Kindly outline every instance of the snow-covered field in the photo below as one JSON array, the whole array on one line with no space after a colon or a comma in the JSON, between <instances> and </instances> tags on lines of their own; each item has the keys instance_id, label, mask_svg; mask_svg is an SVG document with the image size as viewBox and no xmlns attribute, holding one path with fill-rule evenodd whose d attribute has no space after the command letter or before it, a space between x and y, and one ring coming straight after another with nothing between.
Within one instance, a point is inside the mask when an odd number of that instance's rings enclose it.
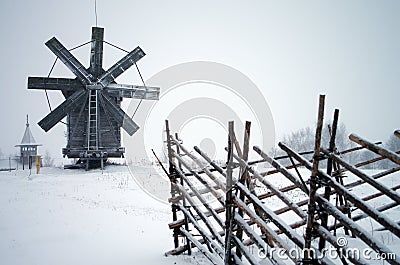
<instances>
[{"instance_id":1,"label":"snow-covered field","mask_svg":"<svg viewBox=\"0 0 400 265\"><path fill-rule=\"evenodd\" d=\"M65 170L57 168L42 168L40 174L29 175L29 170L22 171L0 172L0 264L59 264L119 264L209 264L205 257L197 253L191 256L165 257L164 253L173 247L172 233L167 226L171 219L171 208L147 195L135 182L126 166L107 166L103 173L99 170ZM387 231L380 231L380 225L368 218L358 223L381 242L400 255L400 241ZM400 172L378 180L392 188L399 183ZM362 185L352 191L362 197L376 192L375 189ZM396 221L400 220L399 206L385 213ZM390 199L378 198L368 202L375 207L388 203ZM150 173L142 165L132 169L133 173L146 175ZM276 186L290 184L273 177ZM270 197L269 207L275 208L280 205ZM354 175L345 179L347 183L354 181ZM294 220L292 216L284 219L290 223ZM378 173L378 171L368 171L369 176ZM371 264L382 264L382 261L371 261ZM296 200L301 199L292 194Z\"/></svg>"},{"instance_id":2,"label":"snow-covered field","mask_svg":"<svg viewBox=\"0 0 400 265\"><path fill-rule=\"evenodd\" d=\"M108 166L102 175L101 170L84 171L80 170L66 170L55 168L42 168L40 174L29 175L29 170L22 171L0 172L0 264L33 264L75 264L98 264L203 264L204 259L201 255L172 257L165 257L164 253L173 247L172 235L168 227L171 216L170 207L151 198L138 187L126 167L120 166Z\"/></svg>"}]
</instances>

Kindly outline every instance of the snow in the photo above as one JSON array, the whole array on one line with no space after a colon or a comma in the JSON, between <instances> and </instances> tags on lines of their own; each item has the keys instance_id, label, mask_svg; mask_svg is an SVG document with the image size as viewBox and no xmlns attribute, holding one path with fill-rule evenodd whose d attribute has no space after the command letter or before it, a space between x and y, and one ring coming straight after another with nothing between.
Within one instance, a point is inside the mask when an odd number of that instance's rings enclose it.
<instances>
[{"instance_id":1,"label":"snow","mask_svg":"<svg viewBox=\"0 0 400 265\"><path fill-rule=\"evenodd\" d=\"M0 172L0 264L138 264L204 264L204 259L200 254L164 257L164 253L173 247L172 233L168 228L168 224L171 220L171 207L154 199L139 188L126 167L120 166L108 166L102 175L101 170L84 171L80 170L66 170L55 168L42 168L41 173L29 175L29 170L22 171Z\"/></svg>"},{"instance_id":2,"label":"snow","mask_svg":"<svg viewBox=\"0 0 400 265\"><path fill-rule=\"evenodd\" d=\"M57 168L42 168L40 174L29 175L29 170L18 170L10 172L0 172L0 264L154 264L211 264L197 249L192 256L183 255L165 257L164 253L173 248L172 232L168 227L172 216L170 206L155 199L142 190L124 166L107 166L103 173L99 170L65 170ZM386 231L379 231L380 225L368 218L356 223L389 248L399 254L400 240ZM378 191L367 183L350 190L355 194L362 197ZM383 184L391 188L399 183L400 173L394 173L379 180ZM131 170L140 180L146 180L151 170L137 165ZM291 183L282 176L267 177L275 187L285 186ZM282 202L275 196L264 200L271 210L281 207ZM394 221L400 221L399 206L384 213ZM292 211L279 216L288 224L297 221L297 216ZM384 196L367 202L373 206L380 206L392 200ZM304 197L301 191L295 190L285 194L296 202ZM347 237L351 247L365 248L365 244ZM355 176L347 172L345 184L356 180ZM300 168L303 177L308 178L309 171ZM381 171L371 170L366 174L373 175ZM371 261L371 264L382 264L382 261ZM338 236L342 234L342 230L338 230ZM298 232L301 236L301 228Z\"/></svg>"}]
</instances>

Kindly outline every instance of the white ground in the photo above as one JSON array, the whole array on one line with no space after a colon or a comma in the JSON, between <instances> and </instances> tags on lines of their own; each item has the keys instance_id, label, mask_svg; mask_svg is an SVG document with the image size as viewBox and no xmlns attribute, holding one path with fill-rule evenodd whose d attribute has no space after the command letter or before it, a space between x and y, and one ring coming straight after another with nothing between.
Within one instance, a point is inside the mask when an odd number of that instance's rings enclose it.
<instances>
[{"instance_id":1,"label":"white ground","mask_svg":"<svg viewBox=\"0 0 400 265\"><path fill-rule=\"evenodd\" d=\"M66 170L55 168L42 168L41 173L29 175L29 170L22 171L0 172L0 264L24 264L35 265L58 264L90 265L115 264L121 265L130 264L210 264L200 253L192 256L165 257L164 253L172 248L172 235L168 227L171 217L170 206L159 202L150 197L139 188L126 167L120 166L108 166L103 174L100 170L85 171L81 170ZM400 254L400 241L386 231L378 231L380 226L368 219L360 222L361 226L398 254ZM390 188L399 182L400 172L380 180ZM353 190L361 197L377 191L363 186ZM400 220L400 208L396 207L386 213L396 221ZM370 202L375 208L390 201L380 198ZM136 174L143 174L143 167L137 167ZM283 185L283 180L274 179L276 185ZM270 201L268 206L278 206L276 202ZM383 264L382 261L371 261L371 264ZM379 173L370 170L369 175ZM345 182L350 182L353 177L349 177Z\"/></svg>"},{"instance_id":2,"label":"white ground","mask_svg":"<svg viewBox=\"0 0 400 265\"><path fill-rule=\"evenodd\" d=\"M172 257L165 257L164 253L173 247L171 231L167 228L171 217L170 207L151 198L140 189L130 175L128 169L122 166L108 166L106 171L95 170L87 172L80 170L66 170L54 168L42 168L41 173L29 175L29 171L0 172L0 264L41 264L75 264L95 265L108 264L203 264L204 259L201 255Z\"/></svg>"}]
</instances>

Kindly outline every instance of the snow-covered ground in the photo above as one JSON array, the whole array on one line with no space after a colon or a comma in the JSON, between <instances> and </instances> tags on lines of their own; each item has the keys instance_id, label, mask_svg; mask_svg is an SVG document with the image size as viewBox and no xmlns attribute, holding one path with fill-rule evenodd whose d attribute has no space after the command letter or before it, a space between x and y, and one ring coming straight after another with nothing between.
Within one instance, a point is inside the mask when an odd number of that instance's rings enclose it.
<instances>
[{"instance_id":1,"label":"snow-covered ground","mask_svg":"<svg viewBox=\"0 0 400 265\"><path fill-rule=\"evenodd\" d=\"M171 216L170 207L155 200L142 191L136 184L126 167L120 166L108 166L102 175L101 170L84 171L80 170L66 170L55 168L42 168L40 174L29 175L29 170L22 171L0 172L0 264L31 264L59 264L86 264L120 264L203 264L204 259L201 255L172 257L165 257L164 253L173 247L172 235L168 227Z\"/></svg>"},{"instance_id":2,"label":"snow-covered ground","mask_svg":"<svg viewBox=\"0 0 400 265\"><path fill-rule=\"evenodd\" d=\"M171 219L171 207L158 201L146 194L136 183L126 166L108 166L103 173L99 170L65 170L57 168L42 168L40 174L29 174L29 170L20 170L9 172L0 172L0 264L72 264L76 265L83 264L122 264L209 264L205 257L198 253L191 256L183 255L175 257L165 257L164 253L173 247L172 233L167 226ZM381 242L400 255L400 241L387 231L380 231L380 225L368 218L358 223ZM400 172L378 180L392 188L399 183ZM377 191L365 184L357 188L352 191L362 197ZM146 179L150 171L141 166L136 166L132 171L140 179ZM386 212L395 222L400 220L399 206ZM388 203L390 199L378 198L368 203L376 207ZM268 202L269 208L277 208L281 206L276 198L269 198ZM287 180L275 178L270 179L277 186L288 185ZM297 201L304 198L298 194L287 194ZM295 222L294 216L286 216L285 221L289 223ZM345 180L346 184L356 179L350 174ZM372 175L380 172L371 170L367 174ZM371 261L371 264L382 264L382 261ZM364 247L355 241L353 246ZM354 240L348 238L350 244Z\"/></svg>"}]
</instances>

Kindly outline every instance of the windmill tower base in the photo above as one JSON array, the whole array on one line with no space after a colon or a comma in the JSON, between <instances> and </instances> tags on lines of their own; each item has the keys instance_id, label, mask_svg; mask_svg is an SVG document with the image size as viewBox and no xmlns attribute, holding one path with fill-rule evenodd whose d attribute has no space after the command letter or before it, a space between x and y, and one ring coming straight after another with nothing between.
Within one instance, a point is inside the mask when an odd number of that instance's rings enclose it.
<instances>
[{"instance_id":1,"label":"windmill tower base","mask_svg":"<svg viewBox=\"0 0 400 265\"><path fill-rule=\"evenodd\" d=\"M106 164L108 157L108 153L106 152L101 151L97 150L96 151L92 150L90 151L86 151L81 153L76 163L71 165L66 165L65 164L64 169L85 169L87 170L92 169L99 168L103 169L105 164Z\"/></svg>"}]
</instances>

